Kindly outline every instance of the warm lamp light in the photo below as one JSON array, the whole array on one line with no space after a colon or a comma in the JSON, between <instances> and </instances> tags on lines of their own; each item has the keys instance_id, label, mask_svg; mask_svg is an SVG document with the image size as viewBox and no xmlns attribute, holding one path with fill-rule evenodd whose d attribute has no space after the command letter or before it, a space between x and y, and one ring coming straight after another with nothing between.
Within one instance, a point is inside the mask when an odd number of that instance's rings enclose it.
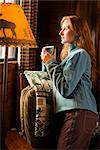
<instances>
[{"instance_id":1,"label":"warm lamp light","mask_svg":"<svg viewBox=\"0 0 100 150\"><path fill-rule=\"evenodd\" d=\"M37 47L36 41L33 35L27 20L23 10L20 5L15 4L11 3L1 3L0 6L0 45L15 46L24 46L33 47Z\"/></svg>"},{"instance_id":2,"label":"warm lamp light","mask_svg":"<svg viewBox=\"0 0 100 150\"><path fill-rule=\"evenodd\" d=\"M5 56L4 61L3 76L3 80L2 97L2 119L1 117L2 121L2 143L0 144L4 144L5 133L4 128L5 130L5 107L7 100L7 86L8 68L8 48L9 46L20 47L31 47L36 48L37 46L37 44L27 20L23 10L20 5L12 3L0 3L0 44L1 46L5 46ZM3 145L2 146L3 148Z\"/></svg>"}]
</instances>

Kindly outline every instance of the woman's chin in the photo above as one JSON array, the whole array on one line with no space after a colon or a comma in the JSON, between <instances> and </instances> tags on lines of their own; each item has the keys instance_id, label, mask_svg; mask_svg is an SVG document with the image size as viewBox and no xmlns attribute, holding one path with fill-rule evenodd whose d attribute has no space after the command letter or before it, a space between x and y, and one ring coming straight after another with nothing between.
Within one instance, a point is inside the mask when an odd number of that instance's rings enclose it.
<instances>
[{"instance_id":1,"label":"woman's chin","mask_svg":"<svg viewBox=\"0 0 100 150\"><path fill-rule=\"evenodd\" d=\"M63 44L67 43L66 40L61 40L62 45Z\"/></svg>"}]
</instances>

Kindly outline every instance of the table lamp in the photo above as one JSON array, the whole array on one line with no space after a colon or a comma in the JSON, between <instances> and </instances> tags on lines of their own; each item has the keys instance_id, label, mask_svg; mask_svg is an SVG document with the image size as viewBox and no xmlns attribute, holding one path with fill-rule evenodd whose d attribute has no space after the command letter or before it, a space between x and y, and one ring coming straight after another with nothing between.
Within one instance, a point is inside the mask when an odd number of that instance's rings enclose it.
<instances>
[{"instance_id":1,"label":"table lamp","mask_svg":"<svg viewBox=\"0 0 100 150\"><path fill-rule=\"evenodd\" d=\"M13 3L0 3L0 44L1 46L5 46L5 56L4 60L3 75L3 81L2 94L2 98L1 105L2 103L1 109L2 107L1 122L2 122L1 124L2 132L1 136L1 140L2 148L5 142L5 131L6 133L5 124L5 106L7 102L7 86L8 68L8 47L12 46L13 47L27 47L36 48L37 46L37 44L27 20L23 10L20 5Z\"/></svg>"}]
</instances>

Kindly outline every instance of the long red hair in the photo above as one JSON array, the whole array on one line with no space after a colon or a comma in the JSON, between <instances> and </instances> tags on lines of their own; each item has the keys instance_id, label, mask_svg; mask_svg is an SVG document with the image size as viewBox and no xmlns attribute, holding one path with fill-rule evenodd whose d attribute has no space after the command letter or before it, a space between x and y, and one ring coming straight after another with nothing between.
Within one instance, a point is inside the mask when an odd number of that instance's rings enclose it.
<instances>
[{"instance_id":1,"label":"long red hair","mask_svg":"<svg viewBox=\"0 0 100 150\"><path fill-rule=\"evenodd\" d=\"M96 56L95 49L93 45L93 41L92 41L89 27L87 22L84 18L76 16L77 15L74 15L70 16L66 16L62 18L61 23L61 27L62 25L65 20L69 20L70 24L70 25L77 34L77 41L76 39L75 43L78 47L83 48L87 51L91 58L92 66L91 74L91 78L93 85L93 87L96 87L97 83L97 71L96 66L97 68L96 63ZM61 52L61 60L63 60L68 54L68 44L64 44L64 46Z\"/></svg>"}]
</instances>

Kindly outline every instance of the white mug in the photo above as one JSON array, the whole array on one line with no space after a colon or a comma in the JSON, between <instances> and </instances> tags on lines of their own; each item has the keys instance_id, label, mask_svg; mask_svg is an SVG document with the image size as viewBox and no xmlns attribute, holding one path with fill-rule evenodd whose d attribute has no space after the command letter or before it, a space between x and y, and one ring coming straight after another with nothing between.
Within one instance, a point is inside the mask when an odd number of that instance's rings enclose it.
<instances>
[{"instance_id":1,"label":"white mug","mask_svg":"<svg viewBox=\"0 0 100 150\"><path fill-rule=\"evenodd\" d=\"M43 50L44 49L48 52L53 55L54 53L54 46L45 46L41 49ZM46 68L43 62L42 63L42 71L46 71Z\"/></svg>"},{"instance_id":2,"label":"white mug","mask_svg":"<svg viewBox=\"0 0 100 150\"><path fill-rule=\"evenodd\" d=\"M41 49L47 49L45 50L51 54L54 54L54 46L45 46Z\"/></svg>"}]
</instances>

